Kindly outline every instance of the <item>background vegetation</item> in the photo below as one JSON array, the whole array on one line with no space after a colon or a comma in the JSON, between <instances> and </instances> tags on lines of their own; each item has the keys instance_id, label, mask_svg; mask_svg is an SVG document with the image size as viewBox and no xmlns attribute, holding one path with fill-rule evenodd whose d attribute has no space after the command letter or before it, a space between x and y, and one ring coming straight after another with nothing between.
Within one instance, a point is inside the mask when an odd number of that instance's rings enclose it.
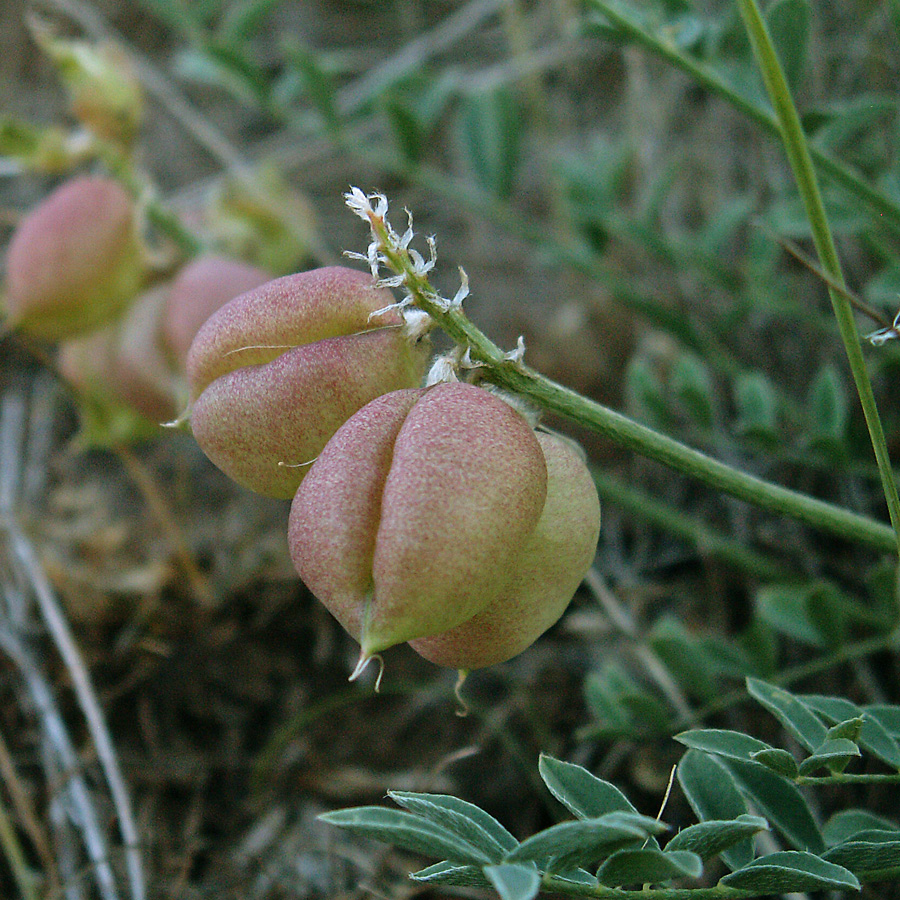
<instances>
[{"instance_id":1,"label":"background vegetation","mask_svg":"<svg viewBox=\"0 0 900 900\"><path fill-rule=\"evenodd\" d=\"M44 351L11 334L3 338L0 511L4 520L0 836L4 896L310 898L439 890L406 874L444 857L478 871L431 879L458 896L484 895L479 856L461 861L459 847L369 840L316 819L324 810L382 803L387 790L463 797L500 820L518 841L578 814L596 818L611 808L577 806L591 791L576 763L618 788L640 815L662 818L674 831L701 820L764 816L759 852L810 851L866 881L866 897L893 897L897 842L898 703L896 543L830 290L861 336L880 329L887 340L861 345L889 452L896 459L900 427L895 390L900 361L890 324L900 307L899 8L895 2L775 0L763 7L808 139L846 288L827 260L818 261L822 224L805 209L769 103L740 7L733 0L278 2L278 0L44 0L2 5L3 223L6 233L60 174L33 166L43 126L74 128L57 73L23 23L35 12L62 35L114 40L126 51L148 100L135 163L117 168L132 185L150 184L159 248L173 258L220 245L281 272L337 261L370 240L341 193L355 185L389 195L397 228L408 206L422 235L436 234L440 255L434 285L451 297L462 265L471 287L469 318L505 350L525 335L526 363L597 401L736 468L829 502L870 520L863 533L837 535L779 511L759 510L563 416L547 418L586 446L605 508L597 564L563 622L519 659L473 676L466 687L470 715L456 716L454 680L398 647L388 657L383 689L346 684L357 649L306 593L291 569L283 537L286 506L242 493L205 462L186 435L163 434L133 450L83 453L76 442L73 406ZM700 875L689 858L647 880L720 891L717 896L765 896L764 890L854 889L817 869L806 882L768 881L747 895L712 888L750 858L716 851ZM581 839L516 857L557 877L552 860L590 866ZM750 805L710 809L697 795L727 782ZM532 882L496 870L490 880L505 897L527 896ZM124 828L120 769L132 807L140 855ZM833 849L864 832L852 864Z\"/></svg>"}]
</instances>

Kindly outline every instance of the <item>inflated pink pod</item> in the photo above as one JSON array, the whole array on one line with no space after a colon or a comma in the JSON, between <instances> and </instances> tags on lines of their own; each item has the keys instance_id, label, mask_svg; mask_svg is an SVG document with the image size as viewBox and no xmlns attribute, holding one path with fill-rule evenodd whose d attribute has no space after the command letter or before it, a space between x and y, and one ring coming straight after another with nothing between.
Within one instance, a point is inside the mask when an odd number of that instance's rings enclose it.
<instances>
[{"instance_id":1,"label":"inflated pink pod","mask_svg":"<svg viewBox=\"0 0 900 900\"><path fill-rule=\"evenodd\" d=\"M144 276L144 262L133 201L116 181L98 177L83 177L66 182L23 218L10 242L7 259L6 303L9 326L46 340L61 340L88 332L116 318L138 293Z\"/></svg>"},{"instance_id":2,"label":"inflated pink pod","mask_svg":"<svg viewBox=\"0 0 900 900\"><path fill-rule=\"evenodd\" d=\"M395 392L372 401L349 420L328 443L297 492L290 513L289 543L294 565L309 588L361 644L364 659L400 642L444 632L469 619L503 596L513 561L539 521L546 497L547 471L542 450L528 422L512 407L481 388L453 382L424 389Z\"/></svg>"},{"instance_id":3,"label":"inflated pink pod","mask_svg":"<svg viewBox=\"0 0 900 900\"><path fill-rule=\"evenodd\" d=\"M365 404L384 393L420 384L428 352L427 341L415 341L406 334L400 315L393 310L375 317L371 314L394 303L389 291L375 287L371 275L342 267L328 267L283 277L236 297L212 315L199 330L189 351L186 367L191 393L190 423L196 439L209 458L236 482L258 493L277 498L291 498L311 465L334 432Z\"/></svg>"},{"instance_id":4,"label":"inflated pink pod","mask_svg":"<svg viewBox=\"0 0 900 900\"><path fill-rule=\"evenodd\" d=\"M175 366L180 371L184 370L189 349L196 334L205 321L222 306L237 296L260 286L271 280L273 276L264 270L246 263L215 255L204 255L186 264L175 277L170 286L163 319L164 340L172 355Z\"/></svg>"},{"instance_id":5,"label":"inflated pink pod","mask_svg":"<svg viewBox=\"0 0 900 900\"><path fill-rule=\"evenodd\" d=\"M175 377L169 366L160 342L160 323L166 295L165 288L155 288L143 294L120 320L97 331L62 343L58 354L58 367L62 375L82 396L97 404L110 406L123 405L152 423L158 424L170 420L176 414Z\"/></svg>"},{"instance_id":6,"label":"inflated pink pod","mask_svg":"<svg viewBox=\"0 0 900 900\"><path fill-rule=\"evenodd\" d=\"M567 441L547 434L537 434L546 460L548 478L546 502L537 526L524 541L511 566L509 582L499 598L471 618L456 627L437 635L411 641L411 645L420 655L439 665L466 671L504 662L523 651L561 617L595 557L600 527L600 503L593 480L577 449Z\"/></svg>"}]
</instances>

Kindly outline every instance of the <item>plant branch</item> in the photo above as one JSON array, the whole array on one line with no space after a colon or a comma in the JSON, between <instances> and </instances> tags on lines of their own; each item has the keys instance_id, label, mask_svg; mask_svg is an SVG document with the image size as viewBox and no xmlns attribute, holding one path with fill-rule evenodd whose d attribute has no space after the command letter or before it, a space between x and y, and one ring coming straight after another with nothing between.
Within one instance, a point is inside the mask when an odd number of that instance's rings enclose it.
<instances>
[{"instance_id":1,"label":"plant branch","mask_svg":"<svg viewBox=\"0 0 900 900\"><path fill-rule=\"evenodd\" d=\"M470 321L461 308L461 300L467 292L463 288L453 301L440 297L426 277L435 261L425 262L417 251L407 249L413 235L411 228L401 238L386 220L387 200L379 195L367 197L356 187L347 197L349 206L369 224L373 238L366 254L349 254L368 261L377 278L382 265L397 275L383 279L385 286L405 288L407 296L398 306L414 306L428 314L466 353L486 380L532 401L541 409L562 415L634 451L669 466L737 498L787 516L834 535L883 550L897 550L896 537L892 528L882 523L778 485L736 469L633 420L550 379L522 364L520 352L505 353Z\"/></svg>"}]
</instances>

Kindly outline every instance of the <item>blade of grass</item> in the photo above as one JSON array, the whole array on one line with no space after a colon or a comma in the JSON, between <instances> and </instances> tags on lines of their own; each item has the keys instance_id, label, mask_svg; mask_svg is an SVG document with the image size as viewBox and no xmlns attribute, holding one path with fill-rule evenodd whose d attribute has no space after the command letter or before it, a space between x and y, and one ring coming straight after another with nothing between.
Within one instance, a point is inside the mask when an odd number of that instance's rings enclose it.
<instances>
[{"instance_id":1,"label":"blade of grass","mask_svg":"<svg viewBox=\"0 0 900 900\"><path fill-rule=\"evenodd\" d=\"M863 355L852 307L845 294L845 284L839 258L820 191L808 143L795 105L765 21L756 0L737 0L764 83L775 111L783 144L801 196L811 228L814 243L823 268L840 289L829 288L829 294L870 435L894 532L900 553L900 504L881 421Z\"/></svg>"}]
</instances>

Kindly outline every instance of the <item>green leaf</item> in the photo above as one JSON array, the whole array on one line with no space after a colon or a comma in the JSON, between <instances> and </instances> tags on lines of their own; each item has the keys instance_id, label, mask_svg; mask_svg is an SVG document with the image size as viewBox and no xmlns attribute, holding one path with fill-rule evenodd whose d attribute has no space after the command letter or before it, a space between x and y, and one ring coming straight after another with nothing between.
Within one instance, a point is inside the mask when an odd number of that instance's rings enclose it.
<instances>
[{"instance_id":1,"label":"green leaf","mask_svg":"<svg viewBox=\"0 0 900 900\"><path fill-rule=\"evenodd\" d=\"M511 863L484 867L484 872L500 896L502 900L532 900L538 894L541 884L541 878L536 868L529 866Z\"/></svg>"},{"instance_id":2,"label":"green leaf","mask_svg":"<svg viewBox=\"0 0 900 900\"><path fill-rule=\"evenodd\" d=\"M732 774L717 758L695 750L688 750L677 765L677 778L690 805L701 822L706 821L742 820L747 818L747 804L739 790ZM731 869L737 869L747 864L753 857L753 842L747 838L722 851L722 858Z\"/></svg>"},{"instance_id":3,"label":"green leaf","mask_svg":"<svg viewBox=\"0 0 900 900\"><path fill-rule=\"evenodd\" d=\"M699 856L701 860L706 861L718 855L741 841L751 838L757 833L768 829L768 824L764 818L750 815L741 815L735 819L727 820L708 820L684 829L677 834L666 844L665 851L687 850Z\"/></svg>"},{"instance_id":4,"label":"green leaf","mask_svg":"<svg viewBox=\"0 0 900 900\"><path fill-rule=\"evenodd\" d=\"M860 715L837 723L829 728L827 734L827 739L847 739L854 742L858 741L863 726L865 721Z\"/></svg>"},{"instance_id":5,"label":"green leaf","mask_svg":"<svg viewBox=\"0 0 900 900\"><path fill-rule=\"evenodd\" d=\"M819 648L824 647L826 643L818 627L810 618L808 610L808 588L794 585L772 585L760 589L754 599L756 609L760 618L778 632L799 642Z\"/></svg>"},{"instance_id":6,"label":"green leaf","mask_svg":"<svg viewBox=\"0 0 900 900\"><path fill-rule=\"evenodd\" d=\"M613 785L596 777L583 767L542 754L539 760L539 772L550 792L577 817L583 819L599 817L607 813L617 811L638 812L620 790Z\"/></svg>"},{"instance_id":7,"label":"green leaf","mask_svg":"<svg viewBox=\"0 0 900 900\"><path fill-rule=\"evenodd\" d=\"M751 754L751 760L760 763L773 771L790 779L794 779L799 773L799 767L793 755L789 752L780 748L771 748Z\"/></svg>"},{"instance_id":8,"label":"green leaf","mask_svg":"<svg viewBox=\"0 0 900 900\"><path fill-rule=\"evenodd\" d=\"M826 450L842 447L845 439L849 413L846 390L841 375L833 364L826 364L818 372L811 384L807 401L809 412L809 424L810 436L814 443L821 444Z\"/></svg>"},{"instance_id":9,"label":"green leaf","mask_svg":"<svg viewBox=\"0 0 900 900\"><path fill-rule=\"evenodd\" d=\"M863 722L857 741L859 745L892 767L900 770L900 746L898 742L900 734L894 735L888 726L891 713L887 713L888 722L883 718L885 711L898 709L895 707L885 707L869 706L862 708L843 698L817 695L803 695L799 698L826 719L836 723L862 716Z\"/></svg>"},{"instance_id":10,"label":"green leaf","mask_svg":"<svg viewBox=\"0 0 900 900\"><path fill-rule=\"evenodd\" d=\"M826 844L830 847L847 842L866 831L889 831L900 832L900 826L889 820L862 809L847 809L834 814L823 827L823 834Z\"/></svg>"},{"instance_id":11,"label":"green leaf","mask_svg":"<svg viewBox=\"0 0 900 900\"><path fill-rule=\"evenodd\" d=\"M519 162L521 139L521 118L512 94L505 89L473 95L467 98L462 105L460 127L461 141L470 169L482 189L499 198L506 199L511 195L516 171Z\"/></svg>"},{"instance_id":12,"label":"green leaf","mask_svg":"<svg viewBox=\"0 0 900 900\"><path fill-rule=\"evenodd\" d=\"M616 851L632 844L644 842L649 836L665 830L666 826L658 821L635 813L613 812L597 818L561 823L550 827L522 841L506 858L506 862L534 861L547 871L562 872L590 865Z\"/></svg>"},{"instance_id":13,"label":"green leaf","mask_svg":"<svg viewBox=\"0 0 900 900\"><path fill-rule=\"evenodd\" d=\"M796 697L784 689L755 678L747 678L746 683L748 692L777 718L788 731L804 746L810 751L814 751L826 741L827 729L816 715Z\"/></svg>"},{"instance_id":14,"label":"green leaf","mask_svg":"<svg viewBox=\"0 0 900 900\"><path fill-rule=\"evenodd\" d=\"M690 748L700 750L718 755L741 760L750 760L753 753L772 749L769 745L757 739L739 732L717 729L699 729L677 734L674 739Z\"/></svg>"},{"instance_id":15,"label":"green leaf","mask_svg":"<svg viewBox=\"0 0 900 900\"><path fill-rule=\"evenodd\" d=\"M429 856L442 856L453 862L483 865L492 862L491 858L447 829L408 813L382 807L354 807L323 814L317 817L325 822L348 830L356 834Z\"/></svg>"},{"instance_id":16,"label":"green leaf","mask_svg":"<svg viewBox=\"0 0 900 900\"><path fill-rule=\"evenodd\" d=\"M776 0L766 9L766 20L778 57L789 85L793 89L797 89L805 69L808 55L810 20L810 11L808 0Z\"/></svg>"},{"instance_id":17,"label":"green leaf","mask_svg":"<svg viewBox=\"0 0 900 900\"><path fill-rule=\"evenodd\" d=\"M838 648L846 641L848 630L848 603L835 586L828 584L815 584L806 592L806 613L808 620L828 647Z\"/></svg>"},{"instance_id":18,"label":"green leaf","mask_svg":"<svg viewBox=\"0 0 900 900\"><path fill-rule=\"evenodd\" d=\"M399 97L391 94L382 98L382 106L394 137L401 154L407 162L417 163L422 160L426 148L425 129L415 111Z\"/></svg>"},{"instance_id":19,"label":"green leaf","mask_svg":"<svg viewBox=\"0 0 900 900\"><path fill-rule=\"evenodd\" d=\"M483 872L481 867L469 865L456 865L447 861L443 861L410 874L410 879L423 884L437 884L462 887L475 887L482 888L490 886L490 882Z\"/></svg>"},{"instance_id":20,"label":"green leaf","mask_svg":"<svg viewBox=\"0 0 900 900\"><path fill-rule=\"evenodd\" d=\"M824 842L806 801L796 786L790 781L757 763L728 758L724 763L734 776L741 790L759 811L796 849L818 852L824 849Z\"/></svg>"},{"instance_id":21,"label":"green leaf","mask_svg":"<svg viewBox=\"0 0 900 900\"><path fill-rule=\"evenodd\" d=\"M890 735L896 739L900 739L900 706L892 705L871 705L864 707L864 711L877 721Z\"/></svg>"},{"instance_id":22,"label":"green leaf","mask_svg":"<svg viewBox=\"0 0 900 900\"><path fill-rule=\"evenodd\" d=\"M832 773L842 772L853 758L861 756L859 748L855 742L845 738L827 739L814 754L802 761L799 767L800 774L804 776L810 775L822 768L826 768Z\"/></svg>"},{"instance_id":23,"label":"green leaf","mask_svg":"<svg viewBox=\"0 0 900 900\"><path fill-rule=\"evenodd\" d=\"M653 362L641 355L635 355L627 363L624 376L624 391L626 407L630 414L648 424L660 427L671 425L673 419L659 374Z\"/></svg>"},{"instance_id":24,"label":"green leaf","mask_svg":"<svg viewBox=\"0 0 900 900\"><path fill-rule=\"evenodd\" d=\"M794 851L784 851L770 854L755 860L743 868L722 878L721 885L744 890L758 891L764 894L833 889L837 888L859 890L861 885L853 873L841 866L825 861L810 853Z\"/></svg>"},{"instance_id":25,"label":"green leaf","mask_svg":"<svg viewBox=\"0 0 900 900\"><path fill-rule=\"evenodd\" d=\"M437 795L392 791L388 791L388 796L410 812L448 830L488 855L492 861L500 861L505 853L517 846L518 842L498 821L477 806L449 795Z\"/></svg>"},{"instance_id":26,"label":"green leaf","mask_svg":"<svg viewBox=\"0 0 900 900\"><path fill-rule=\"evenodd\" d=\"M760 372L739 374L734 383L734 398L737 415L736 427L739 432L755 439L768 441L774 439L778 432L778 400L774 387L768 378Z\"/></svg>"},{"instance_id":27,"label":"green leaf","mask_svg":"<svg viewBox=\"0 0 900 900\"><path fill-rule=\"evenodd\" d=\"M648 848L620 850L611 855L600 867L597 872L598 882L609 887L620 887L632 884L656 884L683 877L698 877L702 874L703 863L699 856L689 851L684 850L671 852Z\"/></svg>"},{"instance_id":28,"label":"green leaf","mask_svg":"<svg viewBox=\"0 0 900 900\"><path fill-rule=\"evenodd\" d=\"M298 41L290 41L285 48L285 59L302 85L310 102L320 116L327 131L333 135L339 133L342 123L341 115L336 102L336 88L330 73L325 69L317 52Z\"/></svg>"},{"instance_id":29,"label":"green leaf","mask_svg":"<svg viewBox=\"0 0 900 900\"><path fill-rule=\"evenodd\" d=\"M861 879L866 881L869 874L874 875L881 871L900 867L900 832L893 830L875 830L860 832L850 840L833 847L823 854L823 859L848 869Z\"/></svg>"},{"instance_id":30,"label":"green leaf","mask_svg":"<svg viewBox=\"0 0 900 900\"><path fill-rule=\"evenodd\" d=\"M695 354L685 352L680 354L673 365L670 377L670 387L675 397L679 399L695 422L702 427L708 428L712 425L715 406L715 392L711 375L705 363Z\"/></svg>"},{"instance_id":31,"label":"green leaf","mask_svg":"<svg viewBox=\"0 0 900 900\"><path fill-rule=\"evenodd\" d=\"M648 637L650 645L683 690L691 696L704 701L709 701L716 697L719 692L714 666L707 649L690 634L678 620L671 616L663 616L657 621Z\"/></svg>"}]
</instances>

